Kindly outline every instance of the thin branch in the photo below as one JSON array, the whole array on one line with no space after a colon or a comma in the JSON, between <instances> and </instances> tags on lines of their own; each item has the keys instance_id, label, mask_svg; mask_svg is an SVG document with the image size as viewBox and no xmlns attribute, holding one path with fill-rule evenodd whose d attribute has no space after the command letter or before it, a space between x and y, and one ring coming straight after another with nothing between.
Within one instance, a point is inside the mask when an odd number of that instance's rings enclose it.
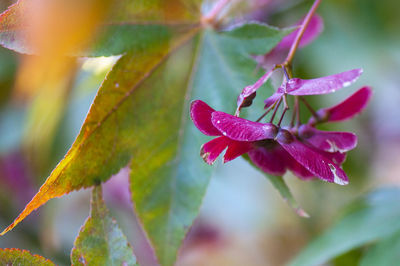
<instances>
[{"instance_id":1,"label":"thin branch","mask_svg":"<svg viewBox=\"0 0 400 266\"><path fill-rule=\"evenodd\" d=\"M296 120L296 124L297 126L300 122L299 113L300 110L299 109L299 101L298 96L295 96L294 108L292 116L291 123L290 122L291 127L293 127L295 123Z\"/></svg>"},{"instance_id":2,"label":"thin branch","mask_svg":"<svg viewBox=\"0 0 400 266\"><path fill-rule=\"evenodd\" d=\"M260 119L262 119L275 107L276 103L276 101L274 104L267 108L267 110L255 121L258 122L262 120Z\"/></svg>"},{"instance_id":3,"label":"thin branch","mask_svg":"<svg viewBox=\"0 0 400 266\"><path fill-rule=\"evenodd\" d=\"M311 19L319 5L321 1L322 0L316 0L307 14L301 26L291 47L287 57L284 63L283 64L284 66L288 66L290 65L297 50L299 44L303 35L309 24Z\"/></svg>"},{"instance_id":4,"label":"thin branch","mask_svg":"<svg viewBox=\"0 0 400 266\"><path fill-rule=\"evenodd\" d=\"M308 102L304 99L304 97L299 96L299 97L305 105L307 108L311 113L318 121L319 117L318 115Z\"/></svg>"},{"instance_id":5,"label":"thin branch","mask_svg":"<svg viewBox=\"0 0 400 266\"><path fill-rule=\"evenodd\" d=\"M281 117L277 125L279 128L281 124L281 122L282 122L286 112L287 112L288 109L289 111L289 107L287 101L287 94L284 94L283 99L284 105L284 109L282 113Z\"/></svg>"},{"instance_id":6,"label":"thin branch","mask_svg":"<svg viewBox=\"0 0 400 266\"><path fill-rule=\"evenodd\" d=\"M281 97L276 105L273 113L270 119L269 123L273 123L273 121L277 112L277 109L278 111L280 105L282 101L282 97Z\"/></svg>"}]
</instances>

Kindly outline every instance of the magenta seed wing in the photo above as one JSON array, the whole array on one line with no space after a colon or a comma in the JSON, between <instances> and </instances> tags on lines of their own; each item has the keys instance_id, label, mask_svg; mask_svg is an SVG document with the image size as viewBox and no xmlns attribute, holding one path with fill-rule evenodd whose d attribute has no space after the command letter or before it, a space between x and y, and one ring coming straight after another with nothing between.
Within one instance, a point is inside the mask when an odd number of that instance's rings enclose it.
<instances>
[{"instance_id":1,"label":"magenta seed wing","mask_svg":"<svg viewBox=\"0 0 400 266\"><path fill-rule=\"evenodd\" d=\"M255 122L241 118L222 112L217 111L212 113L212 124L225 136L233 140L250 142L267 139L273 139L277 132L276 126L270 123L261 123Z\"/></svg>"},{"instance_id":2,"label":"magenta seed wing","mask_svg":"<svg viewBox=\"0 0 400 266\"><path fill-rule=\"evenodd\" d=\"M318 111L328 115L328 121L341 121L349 119L353 117L363 111L363 110L367 105L372 95L372 91L370 87L363 87L342 102L335 106L328 108L322 110L324 111Z\"/></svg>"},{"instance_id":3,"label":"magenta seed wing","mask_svg":"<svg viewBox=\"0 0 400 266\"><path fill-rule=\"evenodd\" d=\"M322 18L318 15L314 15L311 19L308 26L303 35L299 44L299 48L301 48L309 44L313 41L322 33L324 26ZM294 41L298 33L299 29L297 29L290 34L283 38L281 42L277 45L276 49L283 50L289 50ZM299 26L303 23L303 19L298 22L295 26Z\"/></svg>"},{"instance_id":4,"label":"magenta seed wing","mask_svg":"<svg viewBox=\"0 0 400 266\"><path fill-rule=\"evenodd\" d=\"M283 94L280 90L279 88L274 94L269 97L264 101L265 105L264 108L266 109L271 106L280 99L283 95Z\"/></svg>"},{"instance_id":5,"label":"magenta seed wing","mask_svg":"<svg viewBox=\"0 0 400 266\"><path fill-rule=\"evenodd\" d=\"M315 177L316 176L309 171L302 165L294 159L291 156L291 160L288 167L291 172L298 177L303 180L305 180L314 179ZM288 155L290 156L289 153Z\"/></svg>"},{"instance_id":6,"label":"magenta seed wing","mask_svg":"<svg viewBox=\"0 0 400 266\"><path fill-rule=\"evenodd\" d=\"M214 139L202 145L201 149L200 154L204 161L208 164L213 164L218 157L228 146L231 140L227 138L222 136Z\"/></svg>"},{"instance_id":7,"label":"magenta seed wing","mask_svg":"<svg viewBox=\"0 0 400 266\"><path fill-rule=\"evenodd\" d=\"M218 136L222 135L213 125L211 121L211 114L216 111L213 109L208 105L204 102L200 100L196 100L191 103L190 111L190 115L192 120L195 125L203 134L211 136Z\"/></svg>"},{"instance_id":8,"label":"magenta seed wing","mask_svg":"<svg viewBox=\"0 0 400 266\"><path fill-rule=\"evenodd\" d=\"M228 162L246 153L247 153L253 149L254 149L254 145L250 142L246 142L236 141L230 140L230 143L228 144L228 148L225 153L223 159L224 157L224 163Z\"/></svg>"},{"instance_id":9,"label":"magenta seed wing","mask_svg":"<svg viewBox=\"0 0 400 266\"><path fill-rule=\"evenodd\" d=\"M346 132L336 132L324 131L318 130L314 128L306 126L303 126L299 132L301 138L305 140L317 149L332 153L337 152L344 153L349 151L355 148L357 144L357 137L354 133Z\"/></svg>"},{"instance_id":10,"label":"magenta seed wing","mask_svg":"<svg viewBox=\"0 0 400 266\"><path fill-rule=\"evenodd\" d=\"M348 184L348 178L344 171L336 164L330 159L324 156L320 153L302 143L298 140L294 138L291 142L287 142L281 141L278 137L278 141L287 152L297 161L317 177L325 181L330 182L336 183L340 185L344 185Z\"/></svg>"},{"instance_id":11,"label":"magenta seed wing","mask_svg":"<svg viewBox=\"0 0 400 266\"><path fill-rule=\"evenodd\" d=\"M314 79L306 80L295 78L288 81L286 88L286 93L293 95L314 95L327 94L332 93L342 88L349 86L357 80L364 70L361 69L354 69L352 70L333 75Z\"/></svg>"},{"instance_id":12,"label":"magenta seed wing","mask_svg":"<svg viewBox=\"0 0 400 266\"><path fill-rule=\"evenodd\" d=\"M260 147L249 152L248 153L249 157L255 165L265 172L269 174L277 176L281 176L285 174L288 163L291 159L290 156L280 145L276 144L276 146L272 148Z\"/></svg>"},{"instance_id":13,"label":"magenta seed wing","mask_svg":"<svg viewBox=\"0 0 400 266\"><path fill-rule=\"evenodd\" d=\"M321 151L318 152L322 154L322 155L330 159L336 164L340 166L343 164L346 158L346 153L335 152L333 153Z\"/></svg>"},{"instance_id":14,"label":"magenta seed wing","mask_svg":"<svg viewBox=\"0 0 400 266\"><path fill-rule=\"evenodd\" d=\"M253 95L271 76L274 70L275 69L270 69L272 70L267 71L263 76L252 85L247 86L243 89L241 93L238 97L237 100L237 108L236 112L238 115L238 113L242 106L243 107L246 101L246 100L250 99Z\"/></svg>"}]
</instances>

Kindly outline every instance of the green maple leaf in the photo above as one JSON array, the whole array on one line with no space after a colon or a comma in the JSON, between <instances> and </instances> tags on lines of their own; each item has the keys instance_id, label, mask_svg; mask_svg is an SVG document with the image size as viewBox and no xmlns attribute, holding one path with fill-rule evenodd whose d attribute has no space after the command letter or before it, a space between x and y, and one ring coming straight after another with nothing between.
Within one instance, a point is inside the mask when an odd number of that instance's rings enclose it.
<instances>
[{"instance_id":1,"label":"green maple leaf","mask_svg":"<svg viewBox=\"0 0 400 266\"><path fill-rule=\"evenodd\" d=\"M11 248L13 249L0 249L0 264L3 265L9 265L28 266L32 265L45 266L52 266L56 265L52 262L38 255L32 255L29 251L17 249Z\"/></svg>"},{"instance_id":2,"label":"green maple leaf","mask_svg":"<svg viewBox=\"0 0 400 266\"><path fill-rule=\"evenodd\" d=\"M101 186L97 186L92 190L91 207L91 212L90 216L86 221L74 243L74 247L71 252L71 261L72 265L138 265L132 249L124 235L115 220L111 217L102 197L102 190Z\"/></svg>"}]
</instances>

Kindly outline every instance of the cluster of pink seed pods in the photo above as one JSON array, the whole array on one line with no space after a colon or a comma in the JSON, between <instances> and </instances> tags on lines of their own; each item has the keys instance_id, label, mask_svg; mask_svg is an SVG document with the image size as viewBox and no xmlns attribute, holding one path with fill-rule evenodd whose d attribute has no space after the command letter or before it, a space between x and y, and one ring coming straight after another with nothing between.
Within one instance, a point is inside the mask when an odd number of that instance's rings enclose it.
<instances>
[{"instance_id":1,"label":"cluster of pink seed pods","mask_svg":"<svg viewBox=\"0 0 400 266\"><path fill-rule=\"evenodd\" d=\"M201 155L207 164L212 164L225 149L226 151L223 157L226 163L246 153L255 165L268 174L281 176L288 170L300 178L306 180L316 177L325 181L332 182L342 185L348 184L348 177L341 167L346 157L346 153L357 146L357 136L350 132L339 132L321 131L315 127L319 124L350 119L359 113L366 107L371 95L371 88L363 87L342 102L334 106L316 111L305 100L304 96L326 94L331 93L348 86L355 82L362 73L362 69L355 69L337 74L319 78L306 80L298 78L291 78L286 64L272 66L257 82L244 88L237 100L237 109L234 115L216 111L200 100L193 101L190 110L191 117L195 125L203 134L217 137L201 146ZM240 110L251 105L258 89L270 78L274 71L280 68L284 70L285 76L281 86L277 89L275 93L265 100L265 111L258 120L254 121L240 118ZM322 26L322 20L318 17L308 18L311 25L308 31L303 29L305 36L302 44L296 32L288 36L274 49L273 53L277 53L287 47L289 43L298 41L296 45L305 45L321 32ZM312 116L305 124L300 121L299 111L300 101L311 111ZM293 110L290 125L282 125L283 118L289 108ZM289 107L287 99L290 95L295 97L293 109ZM283 107L279 122L273 122L282 103ZM272 113L269 122L263 123L262 119L270 112Z\"/></svg>"}]
</instances>

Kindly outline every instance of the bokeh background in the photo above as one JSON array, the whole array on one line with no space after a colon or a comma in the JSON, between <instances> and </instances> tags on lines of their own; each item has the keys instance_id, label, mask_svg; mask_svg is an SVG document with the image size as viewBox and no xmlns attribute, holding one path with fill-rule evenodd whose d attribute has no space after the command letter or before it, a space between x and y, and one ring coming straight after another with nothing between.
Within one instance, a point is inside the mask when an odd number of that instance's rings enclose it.
<instances>
[{"instance_id":1,"label":"bokeh background","mask_svg":"<svg viewBox=\"0 0 400 266\"><path fill-rule=\"evenodd\" d=\"M294 62L294 75L304 78L319 77L358 67L364 68L364 74L354 85L329 96L308 97L315 108L331 105L340 101L365 84L372 86L374 93L371 103L363 114L348 122L331 125L326 129L356 132L359 137L358 147L349 153L344 167L350 179L350 184L344 187L318 181L304 182L287 173L285 179L299 203L311 215L309 219L300 218L291 210L264 176L241 158L224 165L219 161L199 215L181 250L177 265L285 265L313 239L333 224L348 208L352 202L381 187L398 187L400 182L400 46L400 2L391 0L323 0L318 12L324 20L324 31L314 42L297 53ZM0 227L4 228L14 219L36 192L50 172L63 157L77 135L98 88L117 57L89 58L50 60L18 54L0 47ZM0 240L0 248L13 247L30 250L63 265L69 265L69 254L75 238L88 215L90 190L82 190L50 201ZM124 169L107 182L104 189L107 205L134 247L139 261L144 265L153 265L155 261L135 216L129 199L128 182L129 169ZM265 0L252 0L258 11L239 15L238 20L254 19L278 26L290 26L300 19L307 11L313 1ZM331 261L328 265L357 265L365 247L352 250ZM1 12L14 1L2 0L0 4Z\"/></svg>"}]
</instances>

